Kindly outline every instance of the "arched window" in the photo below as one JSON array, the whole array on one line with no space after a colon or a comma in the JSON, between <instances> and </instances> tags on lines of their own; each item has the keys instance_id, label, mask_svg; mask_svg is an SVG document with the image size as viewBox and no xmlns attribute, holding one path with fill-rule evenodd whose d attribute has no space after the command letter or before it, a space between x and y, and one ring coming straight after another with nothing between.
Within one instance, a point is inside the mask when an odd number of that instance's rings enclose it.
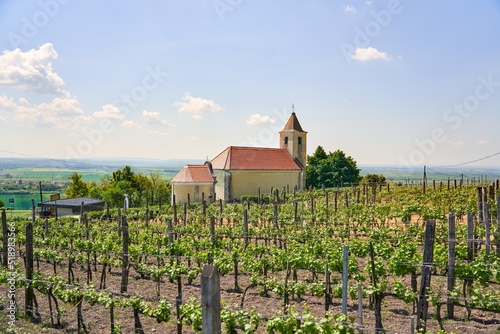
<instances>
[{"instance_id":1,"label":"arched window","mask_svg":"<svg viewBox=\"0 0 500 334\"><path fill-rule=\"evenodd\" d=\"M285 137L284 140L285 145L289 144L288 143L288 137Z\"/></svg>"},{"instance_id":2,"label":"arched window","mask_svg":"<svg viewBox=\"0 0 500 334\"><path fill-rule=\"evenodd\" d=\"M302 137L298 137L298 145L302 145Z\"/></svg>"}]
</instances>

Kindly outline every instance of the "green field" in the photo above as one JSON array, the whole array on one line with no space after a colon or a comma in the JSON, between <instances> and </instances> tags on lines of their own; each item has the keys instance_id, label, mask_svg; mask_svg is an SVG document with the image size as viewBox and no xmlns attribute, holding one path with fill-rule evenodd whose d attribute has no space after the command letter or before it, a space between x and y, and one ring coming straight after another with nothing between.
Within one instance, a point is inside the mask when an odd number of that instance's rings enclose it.
<instances>
[{"instance_id":1,"label":"green field","mask_svg":"<svg viewBox=\"0 0 500 334\"><path fill-rule=\"evenodd\" d=\"M69 176L75 172L82 175L82 176L85 181L98 181L109 172L102 170L85 170L53 168L36 168L22 167L20 168L15 168L5 169L0 172L1 174L0 179L7 179L6 175L10 175L12 179L21 180L44 181L68 181Z\"/></svg>"},{"instance_id":2,"label":"green field","mask_svg":"<svg viewBox=\"0 0 500 334\"><path fill-rule=\"evenodd\" d=\"M0 170L0 180L8 180L10 179L32 181L69 181L70 174L76 173L81 174L84 181L92 182L98 182L106 175L110 175L113 171L94 169L75 169L53 168L33 168L21 167L19 168L9 168ZM160 174L164 180L171 180L179 170L167 170L157 168L159 169L138 169L136 173L141 173L147 175L152 172Z\"/></svg>"}]
</instances>

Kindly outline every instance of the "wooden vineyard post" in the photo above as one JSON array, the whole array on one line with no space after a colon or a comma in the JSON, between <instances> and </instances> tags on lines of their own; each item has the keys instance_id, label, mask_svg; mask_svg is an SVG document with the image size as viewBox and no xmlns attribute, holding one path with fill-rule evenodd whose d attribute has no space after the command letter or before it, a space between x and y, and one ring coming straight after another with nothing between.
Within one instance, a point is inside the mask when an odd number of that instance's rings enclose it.
<instances>
[{"instance_id":1,"label":"wooden vineyard post","mask_svg":"<svg viewBox=\"0 0 500 334\"><path fill-rule=\"evenodd\" d=\"M49 227L48 218L45 218L44 223L44 238L48 236L49 231Z\"/></svg>"},{"instance_id":2,"label":"wooden vineyard post","mask_svg":"<svg viewBox=\"0 0 500 334\"><path fill-rule=\"evenodd\" d=\"M149 198L147 190L146 193L146 203L145 218L145 222L147 228L149 225Z\"/></svg>"},{"instance_id":3,"label":"wooden vineyard post","mask_svg":"<svg viewBox=\"0 0 500 334\"><path fill-rule=\"evenodd\" d=\"M243 215L243 225L244 241L245 247L247 247L249 242L248 237L248 211L246 210L244 210Z\"/></svg>"},{"instance_id":4,"label":"wooden vineyard post","mask_svg":"<svg viewBox=\"0 0 500 334\"><path fill-rule=\"evenodd\" d=\"M373 298L374 298L375 318L375 333L385 333L382 322L381 308L382 306L383 293L379 292L375 292ZM370 253L371 273L371 277L372 283L375 289L377 289L377 278L375 270L375 266L373 246L372 241L370 241L370 247L369 249Z\"/></svg>"},{"instance_id":5,"label":"wooden vineyard post","mask_svg":"<svg viewBox=\"0 0 500 334\"><path fill-rule=\"evenodd\" d=\"M121 237L122 235L122 223L121 210L122 209L118 208L117 217L118 236Z\"/></svg>"},{"instance_id":6,"label":"wooden vineyard post","mask_svg":"<svg viewBox=\"0 0 500 334\"><path fill-rule=\"evenodd\" d=\"M478 224L481 226L483 224L484 220L483 200L482 189L483 191L482 187L477 187L477 197L478 215Z\"/></svg>"},{"instance_id":7,"label":"wooden vineyard post","mask_svg":"<svg viewBox=\"0 0 500 334\"><path fill-rule=\"evenodd\" d=\"M328 268L328 260L327 263L325 265L325 311L329 311L329 307L332 301L331 295L330 278L330 272Z\"/></svg>"},{"instance_id":8,"label":"wooden vineyard post","mask_svg":"<svg viewBox=\"0 0 500 334\"><path fill-rule=\"evenodd\" d=\"M357 286L357 290L358 310L358 334L363 334L363 327L364 329L363 322L363 311L362 292L362 283L360 282L358 282Z\"/></svg>"},{"instance_id":9,"label":"wooden vineyard post","mask_svg":"<svg viewBox=\"0 0 500 334\"><path fill-rule=\"evenodd\" d=\"M425 333L426 328L426 324L428 313L428 288L430 287L432 263L433 259L434 240L435 236L435 220L427 220L426 223L424 247L423 262L421 271L422 273L418 304L417 315L417 331L422 329Z\"/></svg>"},{"instance_id":10,"label":"wooden vineyard post","mask_svg":"<svg viewBox=\"0 0 500 334\"><path fill-rule=\"evenodd\" d=\"M2 209L1 218L2 224L3 248L2 246L3 260L3 267L6 268L8 267L8 233L7 224L6 213L5 209Z\"/></svg>"},{"instance_id":11,"label":"wooden vineyard post","mask_svg":"<svg viewBox=\"0 0 500 334\"><path fill-rule=\"evenodd\" d=\"M347 304L348 276L348 253L349 247L348 245L344 245L343 252L343 263L342 284L342 313L347 316Z\"/></svg>"},{"instance_id":12,"label":"wooden vineyard post","mask_svg":"<svg viewBox=\"0 0 500 334\"><path fill-rule=\"evenodd\" d=\"M278 207L276 203L274 204L273 217L273 224L275 229L277 230L279 229L278 220Z\"/></svg>"},{"instance_id":13,"label":"wooden vineyard post","mask_svg":"<svg viewBox=\"0 0 500 334\"><path fill-rule=\"evenodd\" d=\"M172 221L173 220L169 219L167 220L168 238L168 244L170 247L173 243L174 235Z\"/></svg>"},{"instance_id":14,"label":"wooden vineyard post","mask_svg":"<svg viewBox=\"0 0 500 334\"><path fill-rule=\"evenodd\" d=\"M491 225L490 214L490 208L489 204L485 201L483 204L483 211L484 209L483 215L485 230L485 250L486 254L489 254L491 249L491 231L490 229Z\"/></svg>"},{"instance_id":15,"label":"wooden vineyard post","mask_svg":"<svg viewBox=\"0 0 500 334\"><path fill-rule=\"evenodd\" d=\"M425 196L426 192L426 187L427 177L426 170L426 166L424 166L424 171L423 178L422 187L423 193Z\"/></svg>"},{"instance_id":16,"label":"wooden vineyard post","mask_svg":"<svg viewBox=\"0 0 500 334\"><path fill-rule=\"evenodd\" d=\"M184 203L183 206L183 225L186 226L187 224L187 203Z\"/></svg>"},{"instance_id":17,"label":"wooden vineyard post","mask_svg":"<svg viewBox=\"0 0 500 334\"><path fill-rule=\"evenodd\" d=\"M26 226L26 268L25 277L27 283L25 289L25 313L28 318L32 319L38 311L34 309L35 297L34 290L32 286L33 273L34 269L34 260L33 237L33 224L35 220L35 210L34 201L32 198L32 221L28 222Z\"/></svg>"},{"instance_id":18,"label":"wooden vineyard post","mask_svg":"<svg viewBox=\"0 0 500 334\"><path fill-rule=\"evenodd\" d=\"M498 196L497 197L497 233L495 237L496 241L496 252L499 256L500 254L500 195ZM496 184L498 189L498 181L500 180L497 180Z\"/></svg>"},{"instance_id":19,"label":"wooden vineyard post","mask_svg":"<svg viewBox=\"0 0 500 334\"><path fill-rule=\"evenodd\" d=\"M297 220L298 208L298 202L296 201L293 202L294 212L294 224L297 224L298 218Z\"/></svg>"},{"instance_id":20,"label":"wooden vineyard post","mask_svg":"<svg viewBox=\"0 0 500 334\"><path fill-rule=\"evenodd\" d=\"M87 254L87 285L89 285L92 280L91 260L90 259L91 251L92 250L88 249L86 250ZM90 233L88 223L88 219L87 214L83 212L83 201L82 203L82 217L85 227L85 240L88 242L90 238Z\"/></svg>"},{"instance_id":21,"label":"wooden vineyard post","mask_svg":"<svg viewBox=\"0 0 500 334\"><path fill-rule=\"evenodd\" d=\"M475 242L473 228L473 220L472 213L468 212L470 213L467 213L467 230L468 256L468 260L469 262L473 260L474 254Z\"/></svg>"},{"instance_id":22,"label":"wooden vineyard post","mask_svg":"<svg viewBox=\"0 0 500 334\"><path fill-rule=\"evenodd\" d=\"M335 191L334 196L334 212L337 212L338 206L338 191Z\"/></svg>"},{"instance_id":23,"label":"wooden vineyard post","mask_svg":"<svg viewBox=\"0 0 500 334\"><path fill-rule=\"evenodd\" d=\"M210 219L210 226L211 244L212 248L215 247L216 238L215 233L215 217L212 216Z\"/></svg>"},{"instance_id":24,"label":"wooden vineyard post","mask_svg":"<svg viewBox=\"0 0 500 334\"><path fill-rule=\"evenodd\" d=\"M129 232L128 228L127 217L123 215L122 220L122 232L123 236L122 241L123 241L122 252L122 271L121 284L120 293L126 293L128 285L129 263L129 257L128 253L129 243Z\"/></svg>"},{"instance_id":25,"label":"wooden vineyard post","mask_svg":"<svg viewBox=\"0 0 500 334\"><path fill-rule=\"evenodd\" d=\"M180 310L182 303L183 296L182 291L182 276L179 274L177 277L177 287L178 293L176 297L176 304L177 324L177 334L182 334L182 321L181 317ZM177 257L177 264L179 260Z\"/></svg>"},{"instance_id":26,"label":"wooden vineyard post","mask_svg":"<svg viewBox=\"0 0 500 334\"><path fill-rule=\"evenodd\" d=\"M453 291L455 283L455 246L456 242L455 237L455 214L450 212L448 220L449 225L448 236L448 261L447 284L447 289L448 293L447 302L447 315L448 319L454 318L454 305L450 297L450 293Z\"/></svg>"},{"instance_id":27,"label":"wooden vineyard post","mask_svg":"<svg viewBox=\"0 0 500 334\"><path fill-rule=\"evenodd\" d=\"M173 220L176 225L178 224L177 209L177 205L175 201L174 202L172 206L173 206Z\"/></svg>"},{"instance_id":28,"label":"wooden vineyard post","mask_svg":"<svg viewBox=\"0 0 500 334\"><path fill-rule=\"evenodd\" d=\"M221 319L220 315L221 311L220 302L220 280L217 268L212 265L205 265L201 273L201 286L202 326L202 334L221 334Z\"/></svg>"}]
</instances>

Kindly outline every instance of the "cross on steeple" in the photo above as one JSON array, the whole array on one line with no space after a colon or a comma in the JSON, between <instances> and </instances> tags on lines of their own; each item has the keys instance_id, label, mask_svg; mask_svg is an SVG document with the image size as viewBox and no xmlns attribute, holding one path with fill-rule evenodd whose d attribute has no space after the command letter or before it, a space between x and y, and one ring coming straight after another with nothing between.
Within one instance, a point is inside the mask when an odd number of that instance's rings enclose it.
<instances>
[{"instance_id":1,"label":"cross on steeple","mask_svg":"<svg viewBox=\"0 0 500 334\"><path fill-rule=\"evenodd\" d=\"M294 113L294 104L292 102L292 113Z\"/></svg>"}]
</instances>

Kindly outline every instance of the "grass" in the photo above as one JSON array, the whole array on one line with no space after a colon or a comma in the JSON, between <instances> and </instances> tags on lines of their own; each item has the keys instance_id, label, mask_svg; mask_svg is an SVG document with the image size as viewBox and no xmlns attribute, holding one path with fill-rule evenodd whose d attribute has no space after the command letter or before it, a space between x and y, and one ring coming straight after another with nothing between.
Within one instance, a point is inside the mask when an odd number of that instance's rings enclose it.
<instances>
[{"instance_id":1,"label":"grass","mask_svg":"<svg viewBox=\"0 0 500 334\"><path fill-rule=\"evenodd\" d=\"M7 220L13 218L31 218L32 216L32 210L6 210L6 214Z\"/></svg>"}]
</instances>

